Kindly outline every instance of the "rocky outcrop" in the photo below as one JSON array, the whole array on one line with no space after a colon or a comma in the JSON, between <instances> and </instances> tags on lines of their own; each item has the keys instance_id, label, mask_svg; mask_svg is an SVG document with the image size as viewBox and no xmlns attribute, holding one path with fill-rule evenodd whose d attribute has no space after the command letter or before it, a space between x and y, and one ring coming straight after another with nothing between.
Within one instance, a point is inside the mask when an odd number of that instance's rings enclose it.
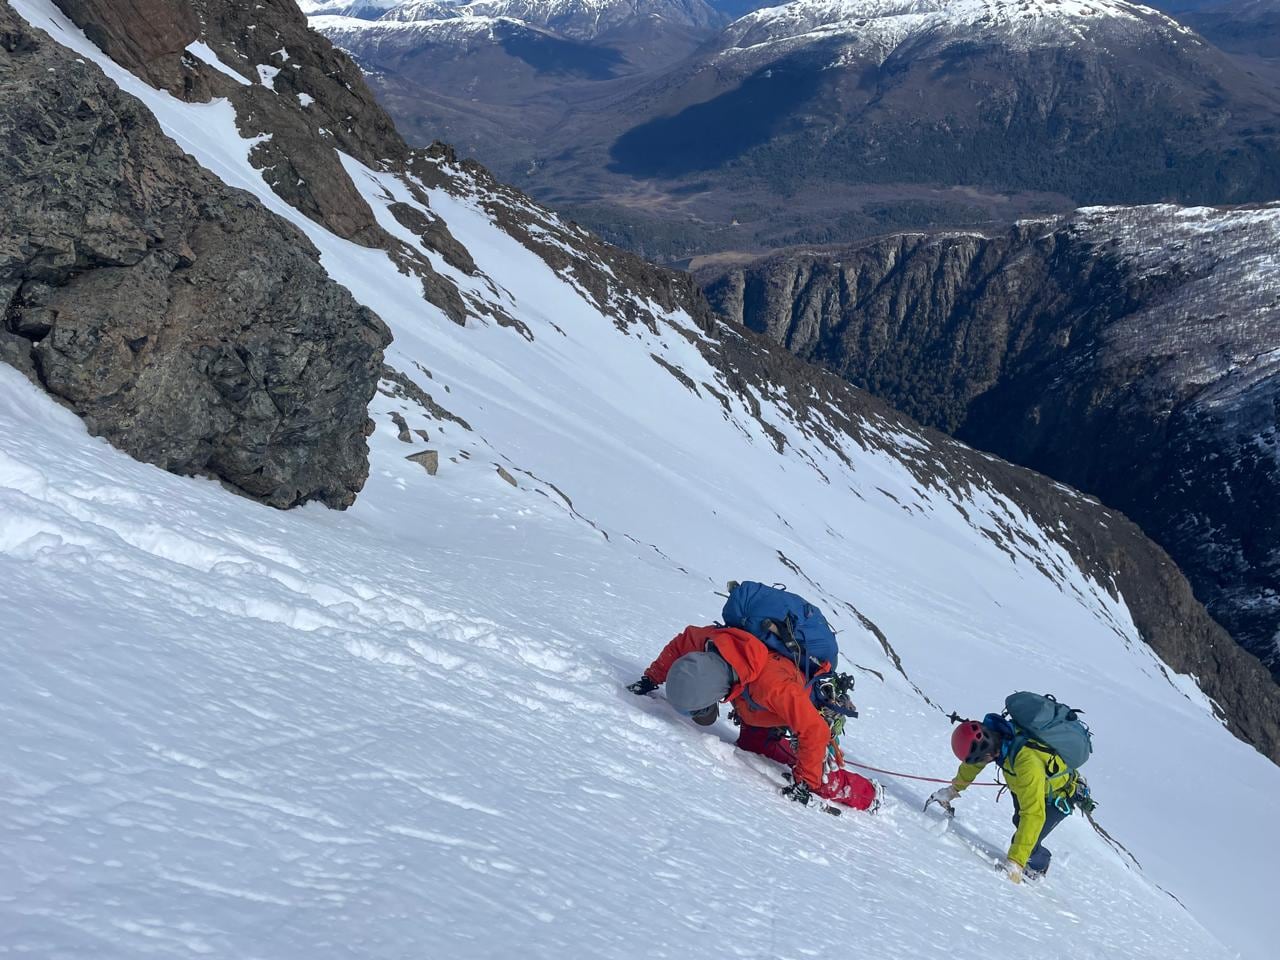
<instances>
[{"instance_id":1,"label":"rocky outcrop","mask_svg":"<svg viewBox=\"0 0 1280 960\"><path fill-rule=\"evenodd\" d=\"M349 505L367 477L366 408L376 386L388 333L381 321L328 278L307 238L246 194L226 187L167 139L150 113L100 72L27 26L6 3L0 6L0 137L7 147L0 159L0 305L3 354L84 418L89 429L132 455L175 472L216 477L248 495L282 508L316 498L334 507ZM171 41L117 45L145 74L151 51L171 47L188 34ZM119 14L128 4L81 4Z\"/></svg>"},{"instance_id":2,"label":"rocky outcrop","mask_svg":"<svg viewBox=\"0 0 1280 960\"><path fill-rule=\"evenodd\" d=\"M1024 224L1000 236L957 235L892 237L835 252L777 256L708 280L712 300L720 310L934 426L1098 496L1134 519L1176 559L1211 612L1241 643L1280 670L1275 638L1280 628L1280 524L1274 504L1280 500L1280 306L1275 292L1280 281L1280 207L1232 211L1154 207L1084 211L1067 219Z\"/></svg>"},{"instance_id":3,"label":"rocky outcrop","mask_svg":"<svg viewBox=\"0 0 1280 960\"><path fill-rule=\"evenodd\" d=\"M183 62L183 51L200 36L200 21L189 0L60 0L59 6L86 35L116 61L157 87L190 97L197 87L193 72Z\"/></svg>"},{"instance_id":4,"label":"rocky outcrop","mask_svg":"<svg viewBox=\"0 0 1280 960\"><path fill-rule=\"evenodd\" d=\"M356 68L347 57L308 29L306 21L292 0L262 0L252 3L229 3L224 0L189 0L199 12L203 25L202 40L228 70L242 74L247 82L238 83L218 71L205 68L210 84L235 107L239 130L244 137L260 139L250 158L276 193L289 204L339 236L370 247L390 247L394 242L378 226L371 211L343 168L337 150L373 166L403 161L409 152L389 117L376 103Z\"/></svg>"}]
</instances>

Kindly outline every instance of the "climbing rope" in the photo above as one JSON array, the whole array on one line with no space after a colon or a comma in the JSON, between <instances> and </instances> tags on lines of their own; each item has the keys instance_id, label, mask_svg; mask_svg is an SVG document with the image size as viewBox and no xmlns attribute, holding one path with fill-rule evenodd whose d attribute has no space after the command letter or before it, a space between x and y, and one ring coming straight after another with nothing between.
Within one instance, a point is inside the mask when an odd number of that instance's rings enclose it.
<instances>
[{"instance_id":1,"label":"climbing rope","mask_svg":"<svg viewBox=\"0 0 1280 960\"><path fill-rule=\"evenodd\" d=\"M878 768L845 759L846 765L857 767L862 769L900 778L933 783L951 784L955 778L943 779L909 774ZM1003 787L1003 783L996 781L975 781L970 786L992 786Z\"/></svg>"},{"instance_id":2,"label":"climbing rope","mask_svg":"<svg viewBox=\"0 0 1280 960\"><path fill-rule=\"evenodd\" d=\"M1125 846L1113 837L1099 824L1095 821L1091 812L1086 812L1085 815L1088 821L1096 833L1100 836L1118 852L1122 851L1133 863L1140 870L1142 869L1138 860Z\"/></svg>"}]
</instances>

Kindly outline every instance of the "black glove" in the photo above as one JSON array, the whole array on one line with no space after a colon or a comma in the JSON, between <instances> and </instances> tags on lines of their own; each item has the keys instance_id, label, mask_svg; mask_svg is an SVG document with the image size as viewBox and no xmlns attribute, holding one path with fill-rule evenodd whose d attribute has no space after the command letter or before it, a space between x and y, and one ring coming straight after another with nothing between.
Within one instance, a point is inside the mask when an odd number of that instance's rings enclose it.
<instances>
[{"instance_id":1,"label":"black glove","mask_svg":"<svg viewBox=\"0 0 1280 960\"><path fill-rule=\"evenodd\" d=\"M788 786L782 789L782 794L791 800L798 802L803 805L807 805L812 797L812 793L808 785L802 780L796 779Z\"/></svg>"},{"instance_id":2,"label":"black glove","mask_svg":"<svg viewBox=\"0 0 1280 960\"><path fill-rule=\"evenodd\" d=\"M639 695L645 695L657 690L659 685L646 675L643 675L639 680L627 686L627 689L634 694Z\"/></svg>"}]
</instances>

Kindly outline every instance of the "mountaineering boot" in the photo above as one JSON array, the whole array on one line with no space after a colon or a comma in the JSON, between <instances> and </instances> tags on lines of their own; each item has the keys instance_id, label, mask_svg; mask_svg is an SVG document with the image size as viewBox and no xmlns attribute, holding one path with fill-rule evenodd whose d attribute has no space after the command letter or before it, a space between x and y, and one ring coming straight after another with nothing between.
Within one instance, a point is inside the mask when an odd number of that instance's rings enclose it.
<instances>
[{"instance_id":1,"label":"mountaineering boot","mask_svg":"<svg viewBox=\"0 0 1280 960\"><path fill-rule=\"evenodd\" d=\"M884 801L884 789L882 784L878 781L872 779L871 783L874 789L874 795L869 806L866 808L866 813L873 814L879 811Z\"/></svg>"}]
</instances>

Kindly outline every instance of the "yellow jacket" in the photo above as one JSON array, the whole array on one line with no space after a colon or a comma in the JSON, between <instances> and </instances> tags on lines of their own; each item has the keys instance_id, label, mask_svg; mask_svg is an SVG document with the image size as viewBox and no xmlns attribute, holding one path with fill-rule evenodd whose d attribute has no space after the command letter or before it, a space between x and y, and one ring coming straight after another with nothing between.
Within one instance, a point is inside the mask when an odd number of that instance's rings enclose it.
<instances>
[{"instance_id":1,"label":"yellow jacket","mask_svg":"<svg viewBox=\"0 0 1280 960\"><path fill-rule=\"evenodd\" d=\"M1075 795L1079 775L1070 771L1060 757L1028 743L1015 754L1012 760L1004 759L1000 766L1008 786L1018 800L1019 823L1006 855L1024 867L1036 843L1046 820L1046 804L1062 799L1067 802ZM952 785L959 792L968 787L987 765L961 763Z\"/></svg>"}]
</instances>

